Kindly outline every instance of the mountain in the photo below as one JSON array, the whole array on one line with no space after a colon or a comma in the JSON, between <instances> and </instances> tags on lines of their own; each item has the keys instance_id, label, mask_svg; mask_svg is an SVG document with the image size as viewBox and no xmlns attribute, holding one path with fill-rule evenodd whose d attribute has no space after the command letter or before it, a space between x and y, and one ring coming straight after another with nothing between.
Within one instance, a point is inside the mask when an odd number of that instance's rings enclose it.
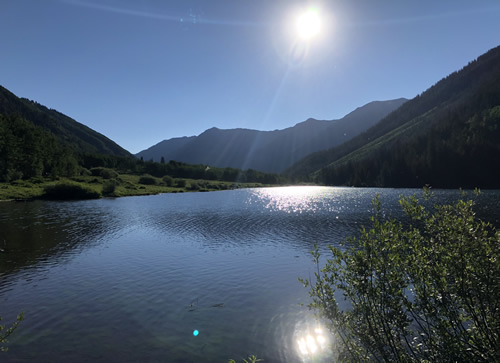
<instances>
[{"instance_id":1,"label":"mountain","mask_svg":"<svg viewBox=\"0 0 500 363\"><path fill-rule=\"evenodd\" d=\"M462 69L449 75L421 94L404 104L368 130L340 146L314 153L302 159L287 170L286 174L298 178L313 178L319 182L330 185L418 187L428 184L438 187L471 187L500 188L500 47L496 47L470 63Z\"/></svg>"},{"instance_id":2,"label":"mountain","mask_svg":"<svg viewBox=\"0 0 500 363\"><path fill-rule=\"evenodd\" d=\"M338 145L366 130L408 100L402 98L388 101L375 101L358 108L341 119L329 121L310 119L283 130L265 131L246 129L233 129L223 130L216 128L212 128L197 136L188 137L165 140L139 153L135 156L148 160L160 161L162 157L167 161L174 160L194 164L203 164L221 167L230 167L242 169L253 169L266 172L280 172L301 158L313 152Z\"/></svg>"},{"instance_id":3,"label":"mountain","mask_svg":"<svg viewBox=\"0 0 500 363\"><path fill-rule=\"evenodd\" d=\"M131 156L131 154L111 140L99 133L63 114L55 110L45 107L34 101L18 97L4 87L0 86L0 114L4 114L5 116L16 115L51 133L61 142L77 152L107 154L119 156Z\"/></svg>"}]
</instances>

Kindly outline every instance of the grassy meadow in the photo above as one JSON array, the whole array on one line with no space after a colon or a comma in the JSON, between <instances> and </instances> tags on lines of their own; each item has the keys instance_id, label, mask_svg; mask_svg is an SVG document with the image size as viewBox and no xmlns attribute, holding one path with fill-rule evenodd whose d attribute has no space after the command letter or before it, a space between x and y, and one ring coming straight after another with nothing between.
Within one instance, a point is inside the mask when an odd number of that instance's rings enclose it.
<instances>
[{"instance_id":1,"label":"grassy meadow","mask_svg":"<svg viewBox=\"0 0 500 363\"><path fill-rule=\"evenodd\" d=\"M238 183L222 181L176 178L158 178L148 175L141 176L126 174L120 174L113 178L87 175L70 178L32 178L28 180L18 180L8 183L0 183L0 201L15 200L24 200L44 198L49 199L90 199L104 197L116 197L150 195L165 193L200 192L236 189L240 188L261 187L266 185L259 183Z\"/></svg>"}]
</instances>

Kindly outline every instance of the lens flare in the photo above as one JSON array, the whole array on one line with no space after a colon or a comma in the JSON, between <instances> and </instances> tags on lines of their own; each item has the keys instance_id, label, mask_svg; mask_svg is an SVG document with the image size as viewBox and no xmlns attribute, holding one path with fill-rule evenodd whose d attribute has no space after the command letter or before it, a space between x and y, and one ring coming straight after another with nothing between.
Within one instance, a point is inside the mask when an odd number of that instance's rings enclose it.
<instances>
[{"instance_id":1,"label":"lens flare","mask_svg":"<svg viewBox=\"0 0 500 363\"><path fill-rule=\"evenodd\" d=\"M199 335L199 331L198 330L194 330L193 332L193 336L195 336L195 337Z\"/></svg>"}]
</instances>

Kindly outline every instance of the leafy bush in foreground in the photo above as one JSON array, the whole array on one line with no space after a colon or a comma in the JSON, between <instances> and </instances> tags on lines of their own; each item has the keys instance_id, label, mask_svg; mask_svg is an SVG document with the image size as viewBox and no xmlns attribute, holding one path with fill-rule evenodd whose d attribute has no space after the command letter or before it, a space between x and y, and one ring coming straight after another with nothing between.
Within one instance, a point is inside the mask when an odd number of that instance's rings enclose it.
<instances>
[{"instance_id":1,"label":"leafy bush in foreground","mask_svg":"<svg viewBox=\"0 0 500 363\"><path fill-rule=\"evenodd\" d=\"M316 273L316 281L300 280L309 287L313 302L310 307L317 310L326 321L339 342L340 359L351 361L423 361L441 362L446 361L500 361L500 232L491 225L475 218L472 201L459 200L456 204L435 206L432 212L422 206L415 196L400 199L401 207L411 223L403 224L393 219L382 218L378 213L372 218L371 230L362 229L360 237L347 240L352 247L341 249L329 246L331 256L324 267ZM349 309L341 310L336 299L336 291L341 292L351 305ZM313 253L315 262L319 263L320 254L317 248ZM378 212L380 205L377 198L373 203Z\"/></svg>"},{"instance_id":2,"label":"leafy bush in foreground","mask_svg":"<svg viewBox=\"0 0 500 363\"><path fill-rule=\"evenodd\" d=\"M262 359L260 359L255 356L256 355L251 355L247 358L249 359L243 359L243 362L246 363L254 363L259 362L264 360ZM235 363L237 362L233 359L231 359L227 362L230 363Z\"/></svg>"},{"instance_id":3,"label":"leafy bush in foreground","mask_svg":"<svg viewBox=\"0 0 500 363\"><path fill-rule=\"evenodd\" d=\"M18 326L20 322L24 319L24 314L21 312L17 317L16 322L13 323L10 327L6 328L5 326L1 325L0 326L0 351L6 351L9 349L6 347L1 345L7 343L7 339L14 331ZM0 318L0 322L2 320L1 316Z\"/></svg>"},{"instance_id":4,"label":"leafy bush in foreground","mask_svg":"<svg viewBox=\"0 0 500 363\"><path fill-rule=\"evenodd\" d=\"M43 197L47 199L62 200L94 199L100 198L101 194L87 187L78 184L72 183L58 183L58 184L46 186L44 189Z\"/></svg>"}]
</instances>

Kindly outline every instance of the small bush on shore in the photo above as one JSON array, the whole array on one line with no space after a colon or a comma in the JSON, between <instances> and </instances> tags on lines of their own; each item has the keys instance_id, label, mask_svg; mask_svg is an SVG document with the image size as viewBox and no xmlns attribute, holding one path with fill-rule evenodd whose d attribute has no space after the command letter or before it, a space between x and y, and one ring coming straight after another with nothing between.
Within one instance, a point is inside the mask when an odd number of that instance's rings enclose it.
<instances>
[{"instance_id":1,"label":"small bush on shore","mask_svg":"<svg viewBox=\"0 0 500 363\"><path fill-rule=\"evenodd\" d=\"M115 180L110 180L103 184L102 190L102 194L108 196L112 196L114 193L116 189L117 183Z\"/></svg>"},{"instance_id":2,"label":"small bush on shore","mask_svg":"<svg viewBox=\"0 0 500 363\"><path fill-rule=\"evenodd\" d=\"M162 179L165 184L170 187L174 185L174 180L171 176L167 175L162 178Z\"/></svg>"},{"instance_id":3,"label":"small bush on shore","mask_svg":"<svg viewBox=\"0 0 500 363\"><path fill-rule=\"evenodd\" d=\"M176 179L176 186L180 188L185 188L187 183L186 184L186 180L182 179Z\"/></svg>"},{"instance_id":4,"label":"small bush on shore","mask_svg":"<svg viewBox=\"0 0 500 363\"><path fill-rule=\"evenodd\" d=\"M157 183L157 179L150 175L144 175L139 178L139 184L148 185L156 185Z\"/></svg>"},{"instance_id":5,"label":"small bush on shore","mask_svg":"<svg viewBox=\"0 0 500 363\"><path fill-rule=\"evenodd\" d=\"M104 179L112 179L118 177L118 173L112 169L101 167L95 167L97 168L92 168L90 171L93 177L94 176L100 176Z\"/></svg>"},{"instance_id":6,"label":"small bush on shore","mask_svg":"<svg viewBox=\"0 0 500 363\"><path fill-rule=\"evenodd\" d=\"M74 183L63 182L53 185L46 186L44 189L44 194L41 196L46 199L59 200L69 200L92 199L96 199L101 197L100 193L87 187Z\"/></svg>"}]
</instances>

